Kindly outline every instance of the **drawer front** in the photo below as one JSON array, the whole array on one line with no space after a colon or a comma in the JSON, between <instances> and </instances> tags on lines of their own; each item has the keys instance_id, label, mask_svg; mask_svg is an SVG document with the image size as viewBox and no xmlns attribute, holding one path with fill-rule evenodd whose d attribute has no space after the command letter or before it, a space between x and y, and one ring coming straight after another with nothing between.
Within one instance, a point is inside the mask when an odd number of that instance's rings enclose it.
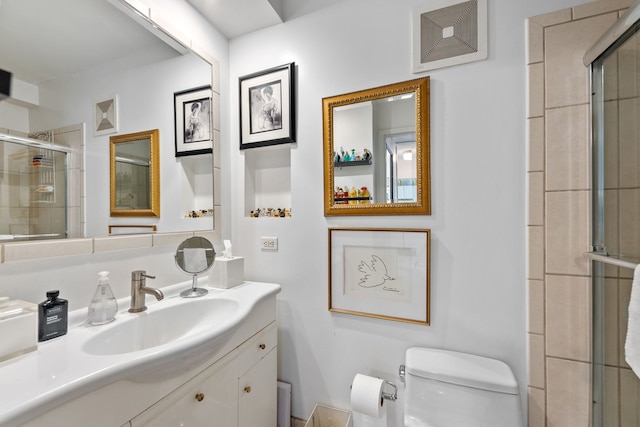
<instances>
[{"instance_id":1,"label":"drawer front","mask_svg":"<svg viewBox=\"0 0 640 427\"><path fill-rule=\"evenodd\" d=\"M270 352L273 349L277 347L277 324L274 322L240 346L239 350L238 363L239 375L243 375Z\"/></svg>"}]
</instances>

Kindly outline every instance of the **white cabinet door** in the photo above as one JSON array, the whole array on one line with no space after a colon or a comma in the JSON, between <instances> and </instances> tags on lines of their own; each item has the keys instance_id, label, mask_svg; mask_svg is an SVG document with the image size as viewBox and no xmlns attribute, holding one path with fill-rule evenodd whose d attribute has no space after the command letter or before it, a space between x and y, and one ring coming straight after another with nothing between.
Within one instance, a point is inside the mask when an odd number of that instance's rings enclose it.
<instances>
[{"instance_id":1,"label":"white cabinet door","mask_svg":"<svg viewBox=\"0 0 640 427\"><path fill-rule=\"evenodd\" d=\"M225 427L237 427L237 365L236 352L232 352L194 378L189 381L136 417L131 422L131 427L202 427L206 426Z\"/></svg>"},{"instance_id":2,"label":"white cabinet door","mask_svg":"<svg viewBox=\"0 0 640 427\"><path fill-rule=\"evenodd\" d=\"M274 348L263 358L248 371L238 379L238 427L276 427L277 419L277 350Z\"/></svg>"}]
</instances>

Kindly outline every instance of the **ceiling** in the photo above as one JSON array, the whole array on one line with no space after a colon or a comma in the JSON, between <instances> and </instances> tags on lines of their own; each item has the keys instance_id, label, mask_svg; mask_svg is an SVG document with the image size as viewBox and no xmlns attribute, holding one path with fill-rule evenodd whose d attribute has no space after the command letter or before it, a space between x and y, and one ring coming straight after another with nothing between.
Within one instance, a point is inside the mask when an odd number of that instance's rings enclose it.
<instances>
[{"instance_id":1,"label":"ceiling","mask_svg":"<svg viewBox=\"0 0 640 427\"><path fill-rule=\"evenodd\" d=\"M126 67L140 66L175 56L179 53L161 41L138 23L104 0L0 0L0 68L10 72L19 80L36 85L46 81L76 74L79 70L86 71L115 72ZM305 15L344 0L186 0L225 36L230 39Z\"/></svg>"},{"instance_id":2,"label":"ceiling","mask_svg":"<svg viewBox=\"0 0 640 427\"><path fill-rule=\"evenodd\" d=\"M311 13L344 0L186 0L216 28L229 39L235 38L251 32L288 21L295 18Z\"/></svg>"}]
</instances>

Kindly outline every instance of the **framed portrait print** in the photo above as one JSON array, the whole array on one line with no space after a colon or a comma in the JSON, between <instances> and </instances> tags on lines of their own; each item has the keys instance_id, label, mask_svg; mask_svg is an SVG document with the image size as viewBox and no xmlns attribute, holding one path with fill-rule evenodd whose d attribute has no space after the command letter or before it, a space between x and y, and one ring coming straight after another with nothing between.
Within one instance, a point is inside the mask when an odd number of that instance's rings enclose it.
<instances>
[{"instance_id":1,"label":"framed portrait print","mask_svg":"<svg viewBox=\"0 0 640 427\"><path fill-rule=\"evenodd\" d=\"M430 325L430 229L376 229L354 228L329 228L329 311L424 325Z\"/></svg>"},{"instance_id":2,"label":"framed portrait print","mask_svg":"<svg viewBox=\"0 0 640 427\"><path fill-rule=\"evenodd\" d=\"M244 76L239 78L240 100L240 149L244 149L272 145L295 142L295 121L294 62Z\"/></svg>"},{"instance_id":3,"label":"framed portrait print","mask_svg":"<svg viewBox=\"0 0 640 427\"><path fill-rule=\"evenodd\" d=\"M213 141L212 116L212 93L211 86L204 86L196 88L174 93L175 133L175 157L212 153Z\"/></svg>"}]
</instances>

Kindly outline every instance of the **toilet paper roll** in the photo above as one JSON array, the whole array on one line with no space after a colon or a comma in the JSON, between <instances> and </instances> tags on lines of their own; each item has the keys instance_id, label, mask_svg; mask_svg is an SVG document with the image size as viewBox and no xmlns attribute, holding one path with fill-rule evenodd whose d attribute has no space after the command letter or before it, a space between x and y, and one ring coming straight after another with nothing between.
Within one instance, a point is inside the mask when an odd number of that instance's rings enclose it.
<instances>
[{"instance_id":1,"label":"toilet paper roll","mask_svg":"<svg viewBox=\"0 0 640 427\"><path fill-rule=\"evenodd\" d=\"M380 417L384 414L383 407L383 400L382 396L384 380L361 374L356 374L353 381L351 391L351 402L352 410L373 417Z\"/></svg>"}]
</instances>

